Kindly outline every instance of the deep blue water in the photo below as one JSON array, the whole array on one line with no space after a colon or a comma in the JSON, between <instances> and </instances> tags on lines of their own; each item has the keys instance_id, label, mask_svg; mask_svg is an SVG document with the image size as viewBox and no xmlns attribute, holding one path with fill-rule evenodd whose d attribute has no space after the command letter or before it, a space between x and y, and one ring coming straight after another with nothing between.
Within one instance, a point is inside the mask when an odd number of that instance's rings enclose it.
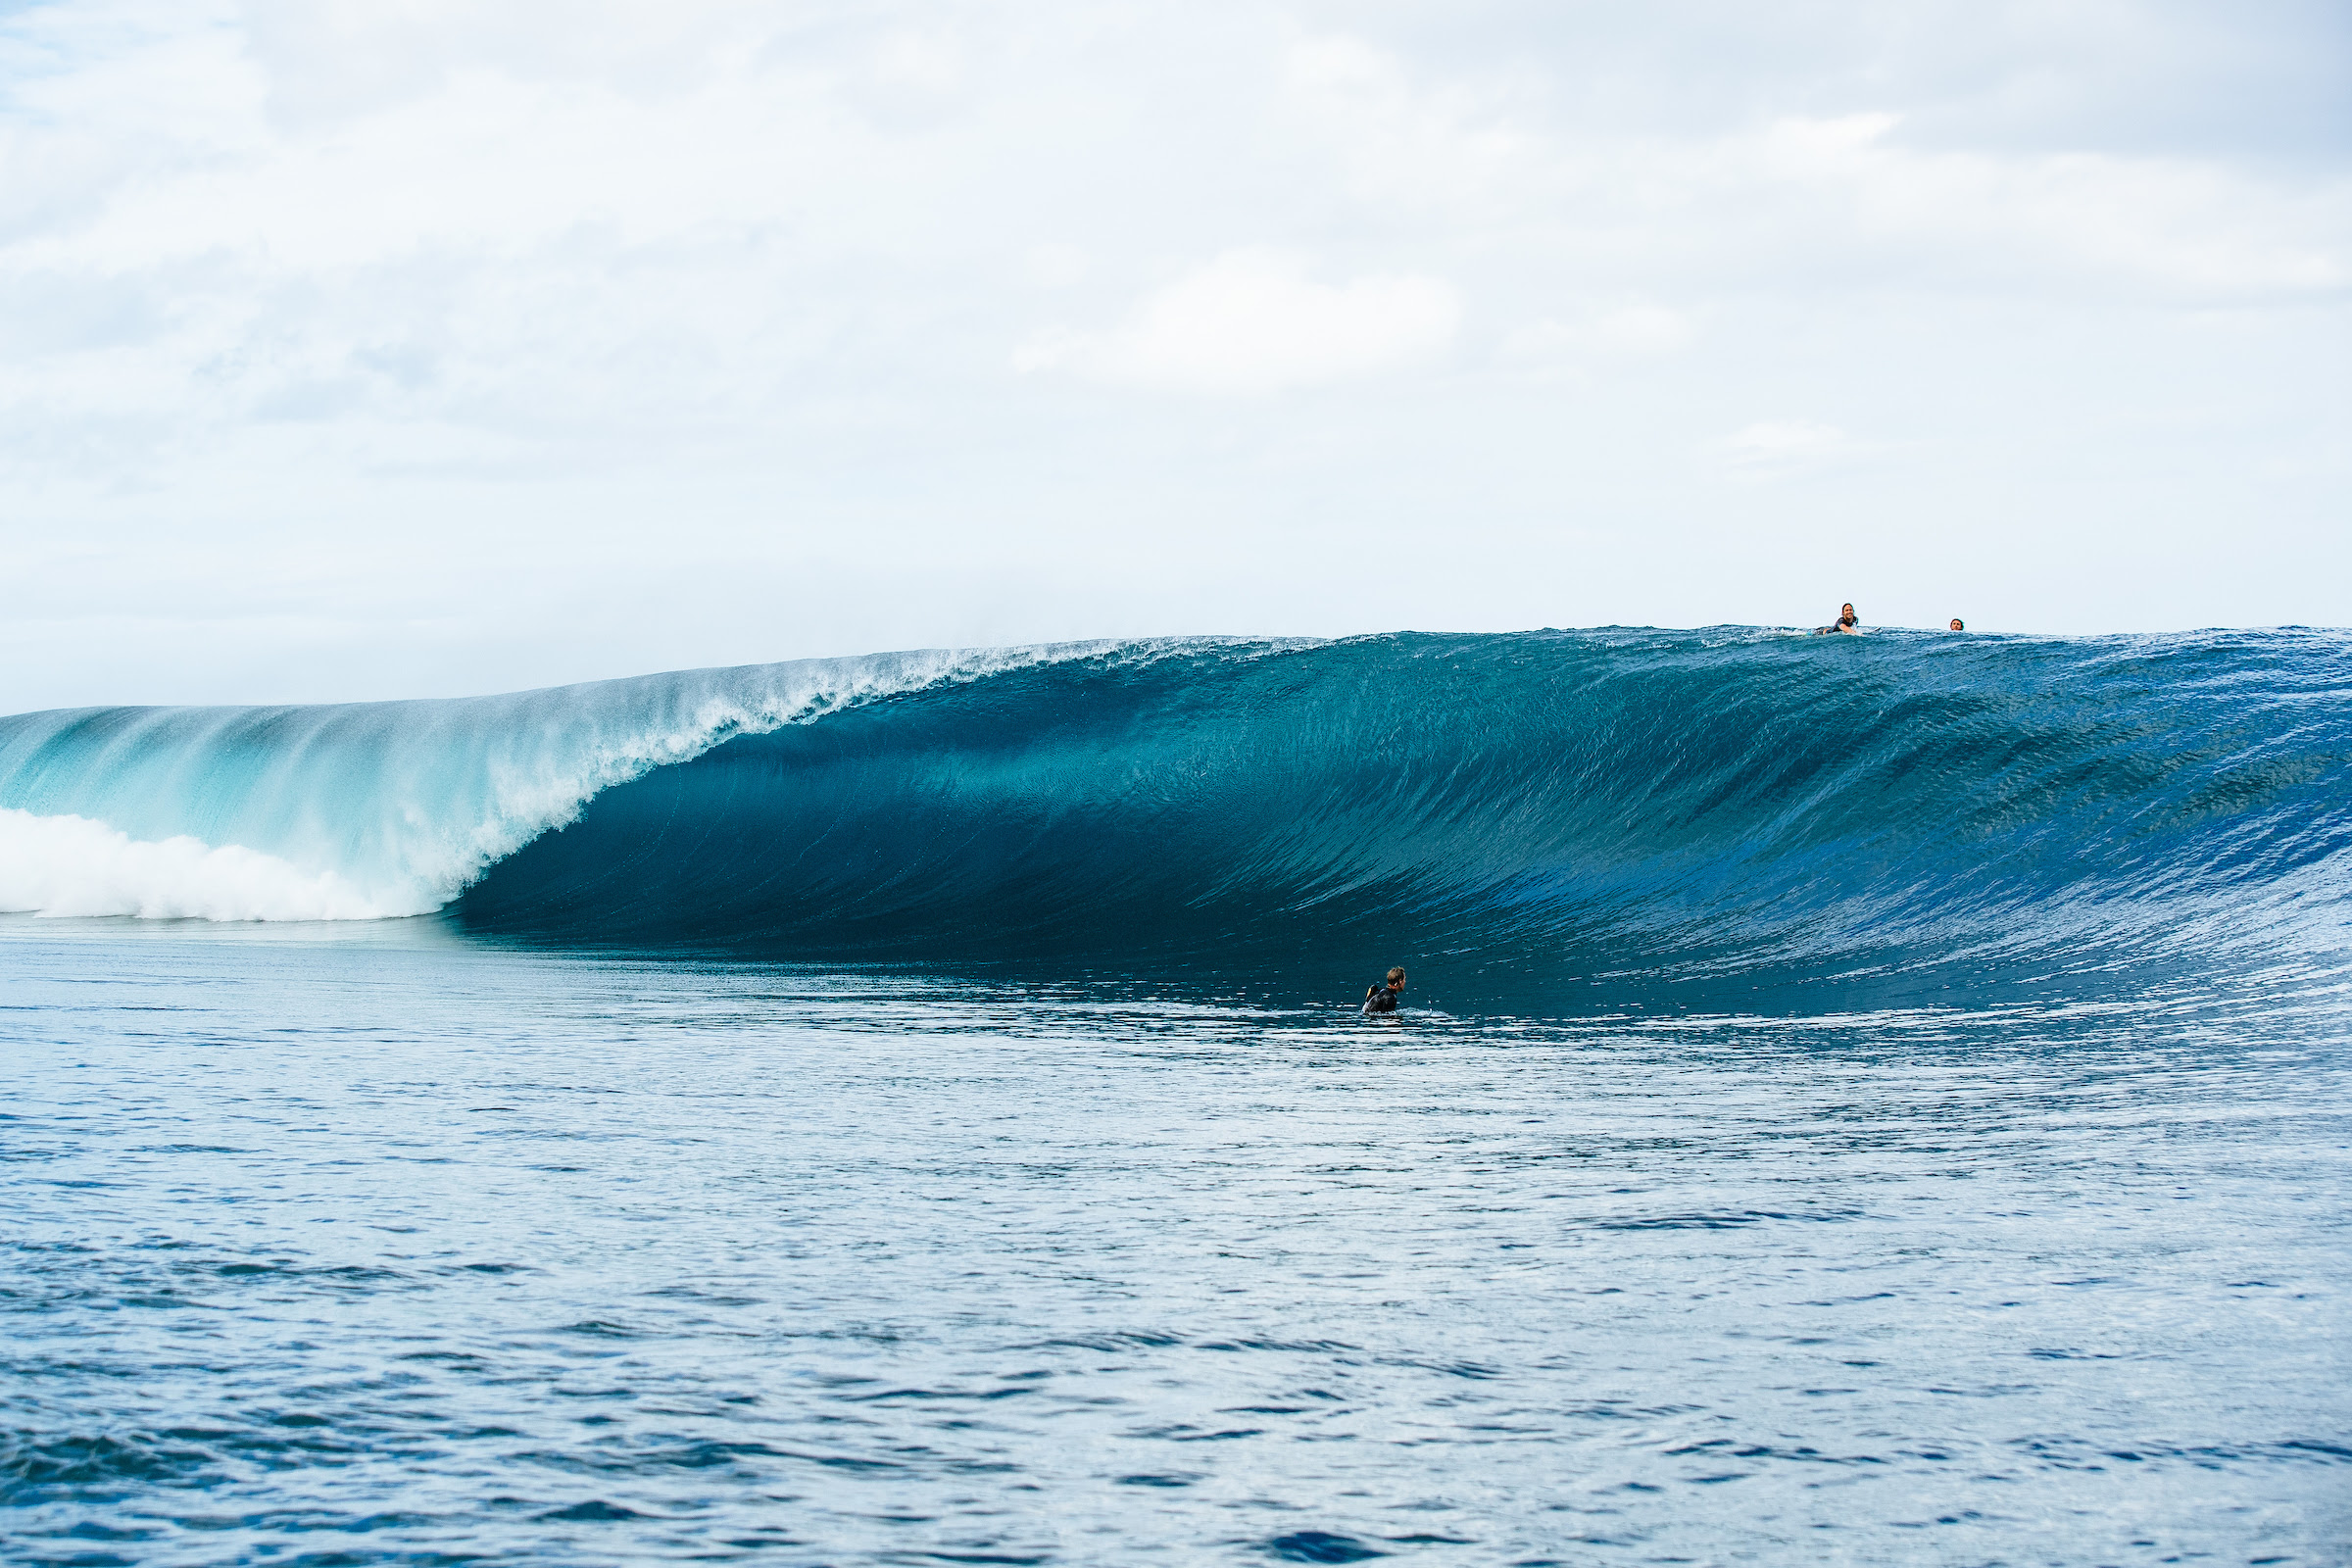
<instances>
[{"instance_id":1,"label":"deep blue water","mask_svg":"<svg viewBox=\"0 0 2352 1568\"><path fill-rule=\"evenodd\" d=\"M1195 641L897 656L665 675L499 698L307 709L97 710L0 717L0 1557L42 1564L1237 1562L2352 1563L2352 636L2306 631L2100 639L1802 638L1722 628L1289 643ZM1363 1021L1353 1004L1391 961L1413 971L1400 1019Z\"/></svg>"}]
</instances>

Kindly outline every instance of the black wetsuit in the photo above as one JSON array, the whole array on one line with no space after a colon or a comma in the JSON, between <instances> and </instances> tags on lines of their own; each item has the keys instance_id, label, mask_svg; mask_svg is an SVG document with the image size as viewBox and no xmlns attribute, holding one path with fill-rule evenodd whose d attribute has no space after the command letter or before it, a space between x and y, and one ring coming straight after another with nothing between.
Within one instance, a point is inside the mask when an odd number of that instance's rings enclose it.
<instances>
[{"instance_id":1,"label":"black wetsuit","mask_svg":"<svg viewBox=\"0 0 2352 1568\"><path fill-rule=\"evenodd\" d=\"M1396 1012L1398 1003L1398 993L1382 983L1371 989L1362 1009L1365 1014Z\"/></svg>"}]
</instances>

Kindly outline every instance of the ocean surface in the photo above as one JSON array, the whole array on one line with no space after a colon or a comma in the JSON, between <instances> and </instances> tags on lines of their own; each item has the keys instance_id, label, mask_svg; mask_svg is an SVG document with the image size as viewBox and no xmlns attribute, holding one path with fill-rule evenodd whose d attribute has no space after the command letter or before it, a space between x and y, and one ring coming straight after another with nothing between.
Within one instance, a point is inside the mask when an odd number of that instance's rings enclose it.
<instances>
[{"instance_id":1,"label":"ocean surface","mask_svg":"<svg viewBox=\"0 0 2352 1568\"><path fill-rule=\"evenodd\" d=\"M496 698L318 708L75 710L0 719L0 1559L41 1564L875 1563L2352 1563L2352 635L2299 630L2132 638L1802 637L1726 628L1299 641L1193 640L900 655L663 675ZM1364 1020L1354 1004L1391 962L1412 971L1401 1016Z\"/></svg>"}]
</instances>

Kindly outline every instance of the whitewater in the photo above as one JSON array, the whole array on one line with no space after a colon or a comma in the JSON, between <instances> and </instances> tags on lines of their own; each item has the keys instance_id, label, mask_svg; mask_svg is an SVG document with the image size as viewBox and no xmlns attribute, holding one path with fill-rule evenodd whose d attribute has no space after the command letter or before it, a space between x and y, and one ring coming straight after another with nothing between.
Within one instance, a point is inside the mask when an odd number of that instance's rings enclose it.
<instances>
[{"instance_id":1,"label":"whitewater","mask_svg":"<svg viewBox=\"0 0 2352 1568\"><path fill-rule=\"evenodd\" d=\"M308 707L88 709L0 716L0 1555L36 1564L902 1563L2340 1563L2352 1526L2352 634L2307 629L2073 639L1721 629L1176 639L878 655L663 674L492 697ZM1402 1015L1366 1021L1354 1003L1393 962L1411 970Z\"/></svg>"}]
</instances>

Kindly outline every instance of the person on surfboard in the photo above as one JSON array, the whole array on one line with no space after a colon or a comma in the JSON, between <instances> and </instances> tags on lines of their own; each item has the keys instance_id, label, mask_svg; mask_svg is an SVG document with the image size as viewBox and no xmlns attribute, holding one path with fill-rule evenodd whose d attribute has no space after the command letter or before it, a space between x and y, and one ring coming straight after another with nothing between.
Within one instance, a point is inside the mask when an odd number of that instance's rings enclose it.
<instances>
[{"instance_id":1,"label":"person on surfboard","mask_svg":"<svg viewBox=\"0 0 2352 1568\"><path fill-rule=\"evenodd\" d=\"M1850 602L1842 605L1839 618L1833 624L1816 628L1814 635L1859 632L1859 623L1854 605Z\"/></svg>"},{"instance_id":2,"label":"person on surfboard","mask_svg":"<svg viewBox=\"0 0 2352 1568\"><path fill-rule=\"evenodd\" d=\"M1406 971L1400 966L1389 969L1385 985L1377 983L1368 989L1361 1012L1367 1016L1378 1013L1393 1013L1397 1010L1399 996L1406 983Z\"/></svg>"}]
</instances>

